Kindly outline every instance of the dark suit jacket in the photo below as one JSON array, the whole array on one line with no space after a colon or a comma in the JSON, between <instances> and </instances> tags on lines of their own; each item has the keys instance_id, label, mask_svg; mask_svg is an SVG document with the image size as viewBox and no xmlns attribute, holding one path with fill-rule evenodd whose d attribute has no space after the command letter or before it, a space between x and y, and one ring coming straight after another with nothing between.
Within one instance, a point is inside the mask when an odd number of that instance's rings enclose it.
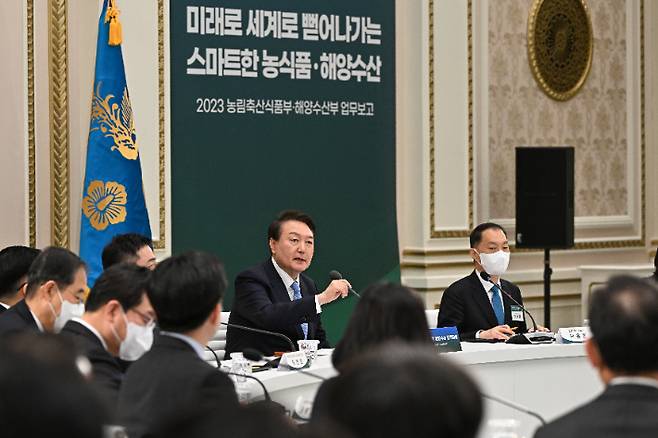
<instances>
[{"instance_id":1,"label":"dark suit jacket","mask_svg":"<svg viewBox=\"0 0 658 438\"><path fill-rule=\"evenodd\" d=\"M4 306L0 305L0 315L1 315L8 310L8 308L7 310Z\"/></svg>"},{"instance_id":2,"label":"dark suit jacket","mask_svg":"<svg viewBox=\"0 0 658 438\"><path fill-rule=\"evenodd\" d=\"M478 330L486 330L499 325L486 291L479 279L475 270L470 275L459 280L449 286L445 291L442 298L438 319L438 327L457 326L461 340L473 340ZM526 322L512 321L511 308L514 304L506 295L502 294L505 317L505 323L512 327L518 327L517 333L527 332ZM519 288L512 283L501 279L502 289L509 294L519 303L523 304Z\"/></svg>"},{"instance_id":3,"label":"dark suit jacket","mask_svg":"<svg viewBox=\"0 0 658 438\"><path fill-rule=\"evenodd\" d=\"M71 320L67 322L60 333L64 336L68 337L73 340L82 353L88 358L92 366L92 382L111 415L113 419L116 414L119 390L123 379L123 373L117 361L103 346L101 342L96 335L80 323Z\"/></svg>"},{"instance_id":4,"label":"dark suit jacket","mask_svg":"<svg viewBox=\"0 0 658 438\"><path fill-rule=\"evenodd\" d=\"M239 274L235 281L235 299L229 321L230 323L268 330L286 335L296 344L297 340L304 339L300 325L303 321L308 323L308 339L316 339L320 341L320 348L329 348L325 332L322 327L320 315L316 313L315 296L318 292L313 280L301 273L300 280L302 299L291 301L287 289L270 259ZM273 336L263 335L229 327L227 331L227 342L226 347L227 357L231 352L242 351L246 348L253 348L266 355L271 355L276 351L289 351L290 347L286 341Z\"/></svg>"},{"instance_id":5,"label":"dark suit jacket","mask_svg":"<svg viewBox=\"0 0 658 438\"><path fill-rule=\"evenodd\" d=\"M0 315L0 335L5 335L18 332L29 331L39 331L37 324L28 307L24 299L22 300Z\"/></svg>"},{"instance_id":6,"label":"dark suit jacket","mask_svg":"<svg viewBox=\"0 0 658 438\"><path fill-rule=\"evenodd\" d=\"M534 438L573 438L594 437L617 438L655 438L658 434L658 389L647 386L631 384L609 385L600 396L587 404L551 422L537 430Z\"/></svg>"},{"instance_id":7,"label":"dark suit jacket","mask_svg":"<svg viewBox=\"0 0 658 438\"><path fill-rule=\"evenodd\" d=\"M119 423L125 427L129 437L136 438L151 436L164 422L177 418L181 414L208 409L219 417L230 416L238 406L238 400L232 381L223 373L203 361L188 344L179 339L164 335L156 337L151 350L131 365L126 374L119 395L119 406L118 415Z\"/></svg>"}]
</instances>

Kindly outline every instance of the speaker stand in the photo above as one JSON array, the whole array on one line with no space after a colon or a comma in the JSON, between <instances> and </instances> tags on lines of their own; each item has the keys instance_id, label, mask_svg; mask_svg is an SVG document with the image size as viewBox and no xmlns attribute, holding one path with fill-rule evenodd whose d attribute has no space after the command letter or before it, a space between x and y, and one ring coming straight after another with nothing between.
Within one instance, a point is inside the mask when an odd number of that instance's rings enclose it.
<instances>
[{"instance_id":1,"label":"speaker stand","mask_svg":"<svg viewBox=\"0 0 658 438\"><path fill-rule=\"evenodd\" d=\"M544 325L546 328L550 328L551 297L550 293L551 291L551 280L552 270L550 264L550 249L546 248L544 251L544 313Z\"/></svg>"}]
</instances>

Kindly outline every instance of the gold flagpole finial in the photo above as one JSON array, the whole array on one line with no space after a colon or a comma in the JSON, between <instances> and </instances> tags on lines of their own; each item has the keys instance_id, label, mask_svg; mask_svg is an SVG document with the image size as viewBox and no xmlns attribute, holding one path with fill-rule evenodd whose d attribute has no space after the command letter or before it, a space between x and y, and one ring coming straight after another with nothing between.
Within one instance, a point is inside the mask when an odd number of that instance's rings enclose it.
<instances>
[{"instance_id":1,"label":"gold flagpole finial","mask_svg":"<svg viewBox=\"0 0 658 438\"><path fill-rule=\"evenodd\" d=\"M109 0L108 8L107 9L105 19L105 23L109 23L109 33L108 44L111 46L119 46L122 42L122 29L121 24L118 18L120 12L116 5L116 0Z\"/></svg>"}]
</instances>

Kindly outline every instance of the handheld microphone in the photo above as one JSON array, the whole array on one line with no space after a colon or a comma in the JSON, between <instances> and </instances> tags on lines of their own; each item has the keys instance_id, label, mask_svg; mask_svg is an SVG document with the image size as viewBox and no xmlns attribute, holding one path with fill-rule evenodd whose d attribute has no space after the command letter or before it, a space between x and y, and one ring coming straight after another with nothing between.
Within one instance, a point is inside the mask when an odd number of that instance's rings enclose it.
<instances>
[{"instance_id":1,"label":"handheld microphone","mask_svg":"<svg viewBox=\"0 0 658 438\"><path fill-rule=\"evenodd\" d=\"M289 345L291 347L291 351L297 351L291 339L283 334L266 330L254 328L246 326L231 323L221 322L220 324L224 325L228 327L234 328L251 332L273 336L275 336L286 341Z\"/></svg>"},{"instance_id":2,"label":"handheld microphone","mask_svg":"<svg viewBox=\"0 0 658 438\"><path fill-rule=\"evenodd\" d=\"M527 414L536 418L540 421L542 425L546 425L546 421L539 414L513 402L499 397L493 396L487 394L481 393L482 397L501 404L520 412Z\"/></svg>"},{"instance_id":3,"label":"handheld microphone","mask_svg":"<svg viewBox=\"0 0 658 438\"><path fill-rule=\"evenodd\" d=\"M249 360L254 361L260 361L264 359L263 354L256 350L251 348L246 348L243 352L244 357ZM304 374L322 381L328 380L327 379L317 374L313 373L300 369L296 369L292 371L295 371ZM271 361L268 361L268 365Z\"/></svg>"},{"instance_id":4,"label":"handheld microphone","mask_svg":"<svg viewBox=\"0 0 658 438\"><path fill-rule=\"evenodd\" d=\"M220 362L216 353L208 346L204 347L212 353L216 361L216 367L220 372L224 372L225 374L240 377L251 379L255 380L261 387L263 391L264 396L266 401L271 401L271 397L265 386L261 380L253 376L249 375L245 375L231 372L227 372L221 371ZM250 360L254 360L246 356L245 354L245 358Z\"/></svg>"},{"instance_id":5,"label":"handheld microphone","mask_svg":"<svg viewBox=\"0 0 658 438\"><path fill-rule=\"evenodd\" d=\"M341 273L335 270L331 270L333 271L330 271L329 276L331 280L339 280L343 279L343 277ZM348 291L359 298L361 298L361 296L349 286L348 287Z\"/></svg>"},{"instance_id":6,"label":"handheld microphone","mask_svg":"<svg viewBox=\"0 0 658 438\"><path fill-rule=\"evenodd\" d=\"M530 318L533 324L534 331L537 332L537 325L531 313L508 293L502 288L502 282L499 288L503 294L509 298L513 302L523 310ZM486 281L495 284L491 279L491 276L485 271L481 271L480 276Z\"/></svg>"}]
</instances>

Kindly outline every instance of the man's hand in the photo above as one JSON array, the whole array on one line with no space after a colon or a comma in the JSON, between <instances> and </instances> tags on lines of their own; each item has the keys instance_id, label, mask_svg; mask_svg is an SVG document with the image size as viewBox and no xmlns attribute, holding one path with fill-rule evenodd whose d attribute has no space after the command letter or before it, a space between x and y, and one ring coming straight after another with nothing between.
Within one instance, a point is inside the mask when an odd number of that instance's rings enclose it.
<instances>
[{"instance_id":1,"label":"man's hand","mask_svg":"<svg viewBox=\"0 0 658 438\"><path fill-rule=\"evenodd\" d=\"M550 329L547 328L540 325L537 325L537 332L550 332ZM532 328L527 331L529 332L534 332L534 328Z\"/></svg>"},{"instance_id":2,"label":"man's hand","mask_svg":"<svg viewBox=\"0 0 658 438\"><path fill-rule=\"evenodd\" d=\"M500 325L487 330L483 330L485 331L480 332L479 337L481 339L498 339L507 340L511 336L516 333L507 325Z\"/></svg>"},{"instance_id":3,"label":"man's hand","mask_svg":"<svg viewBox=\"0 0 658 438\"><path fill-rule=\"evenodd\" d=\"M321 306L325 304L329 303L340 297L344 298L348 295L349 291L350 283L346 280L343 279L339 280L333 280L323 292L318 295L318 301Z\"/></svg>"}]
</instances>

